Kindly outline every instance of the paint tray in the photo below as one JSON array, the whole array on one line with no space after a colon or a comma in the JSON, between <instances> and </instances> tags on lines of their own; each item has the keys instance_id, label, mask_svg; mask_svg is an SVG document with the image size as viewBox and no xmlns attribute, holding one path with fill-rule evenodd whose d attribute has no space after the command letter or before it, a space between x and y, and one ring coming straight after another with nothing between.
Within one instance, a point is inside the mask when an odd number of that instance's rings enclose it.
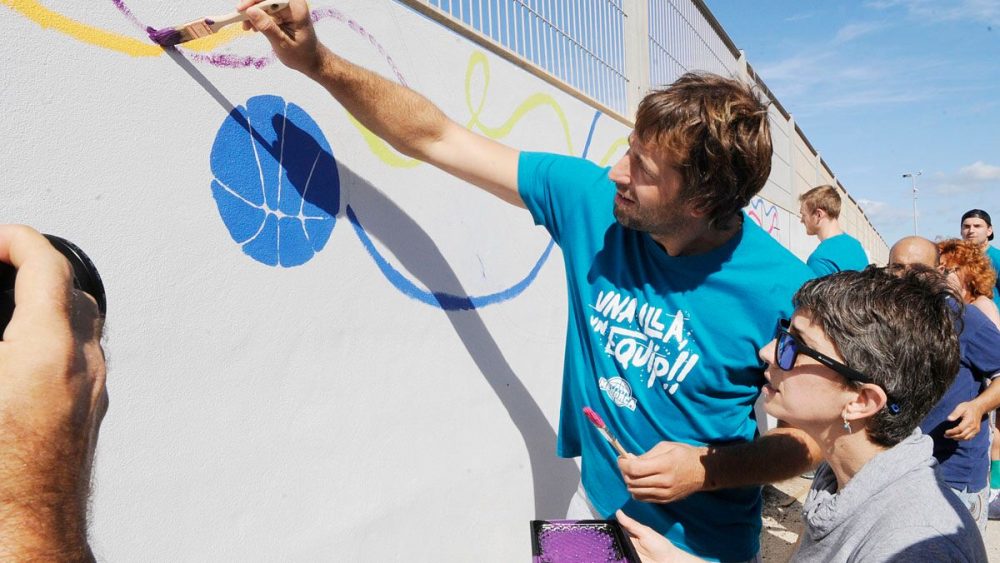
<instances>
[{"instance_id":1,"label":"paint tray","mask_svg":"<svg viewBox=\"0 0 1000 563\"><path fill-rule=\"evenodd\" d=\"M531 524L533 563L641 563L626 533L616 521L604 520L533 520Z\"/></svg>"}]
</instances>

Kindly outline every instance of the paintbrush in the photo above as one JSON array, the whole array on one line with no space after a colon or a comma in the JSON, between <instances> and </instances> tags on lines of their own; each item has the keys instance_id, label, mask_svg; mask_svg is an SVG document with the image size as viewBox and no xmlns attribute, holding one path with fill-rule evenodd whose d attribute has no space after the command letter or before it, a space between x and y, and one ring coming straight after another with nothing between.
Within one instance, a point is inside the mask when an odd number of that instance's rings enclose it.
<instances>
[{"instance_id":1,"label":"paintbrush","mask_svg":"<svg viewBox=\"0 0 1000 563\"><path fill-rule=\"evenodd\" d=\"M151 40L163 47L169 47L211 35L232 24L242 22L248 19L245 13L237 11L224 16L208 17L178 26L157 30L151 27L146 29ZM289 6L288 0L266 0L255 5L268 14L273 14Z\"/></svg>"},{"instance_id":2,"label":"paintbrush","mask_svg":"<svg viewBox=\"0 0 1000 563\"><path fill-rule=\"evenodd\" d=\"M621 456L631 457L631 454L629 454L612 434L611 434L603 420L594 410L589 407L584 407L583 412L588 419L600 432L603 436Z\"/></svg>"}]
</instances>

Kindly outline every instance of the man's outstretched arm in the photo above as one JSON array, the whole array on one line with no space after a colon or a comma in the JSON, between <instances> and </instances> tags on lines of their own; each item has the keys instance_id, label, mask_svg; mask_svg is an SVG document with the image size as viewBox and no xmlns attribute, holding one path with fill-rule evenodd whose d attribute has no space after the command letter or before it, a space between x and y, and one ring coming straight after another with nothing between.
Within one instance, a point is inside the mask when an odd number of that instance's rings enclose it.
<instances>
[{"instance_id":1,"label":"man's outstretched arm","mask_svg":"<svg viewBox=\"0 0 1000 563\"><path fill-rule=\"evenodd\" d=\"M822 459L820 448L810 437L800 430L788 427L778 427L753 442L737 445L717 447L699 447L673 442L662 442L641 456L619 458L619 466L629 492L638 500L650 502L673 502L699 491L767 484L790 478L800 474L818 463Z\"/></svg>"},{"instance_id":2,"label":"man's outstretched arm","mask_svg":"<svg viewBox=\"0 0 1000 563\"><path fill-rule=\"evenodd\" d=\"M518 151L465 129L447 117L433 103L414 91L339 57L317 40L306 0L291 0L288 8L272 16L252 7L258 0L244 0L237 8L246 12L250 20L245 27L258 30L269 40L278 58L288 67L300 71L327 89L340 104L367 128L405 155L427 162L459 178L475 185L512 204L524 207L517 186Z\"/></svg>"}]
</instances>

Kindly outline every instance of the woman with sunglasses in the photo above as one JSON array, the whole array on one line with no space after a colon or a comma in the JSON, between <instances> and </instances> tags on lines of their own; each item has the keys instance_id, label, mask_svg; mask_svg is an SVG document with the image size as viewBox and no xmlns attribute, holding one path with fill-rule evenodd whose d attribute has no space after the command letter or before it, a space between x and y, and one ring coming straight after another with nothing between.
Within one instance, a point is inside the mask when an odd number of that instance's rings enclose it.
<instances>
[{"instance_id":1,"label":"woman with sunglasses","mask_svg":"<svg viewBox=\"0 0 1000 563\"><path fill-rule=\"evenodd\" d=\"M844 272L807 282L795 296L795 315L777 327L775 339L759 352L766 365L764 393L766 412L809 434L822 448L825 461L819 466L803 509L805 529L793 561L987 561L983 540L970 513L936 475L931 439L920 432L918 424L947 389L958 370L959 350L954 324L956 317L946 298L955 297L942 276L926 268L893 273L873 267L860 272ZM619 520L631 536L644 562L665 562L698 560L619 511ZM631 489L642 483L627 483Z\"/></svg>"}]
</instances>

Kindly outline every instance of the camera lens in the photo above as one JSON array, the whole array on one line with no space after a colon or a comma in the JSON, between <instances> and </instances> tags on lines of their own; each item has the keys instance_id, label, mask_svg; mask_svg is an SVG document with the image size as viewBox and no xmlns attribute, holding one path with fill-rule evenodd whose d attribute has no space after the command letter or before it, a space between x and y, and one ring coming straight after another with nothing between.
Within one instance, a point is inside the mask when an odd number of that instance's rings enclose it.
<instances>
[{"instance_id":1,"label":"camera lens","mask_svg":"<svg viewBox=\"0 0 1000 563\"><path fill-rule=\"evenodd\" d=\"M92 296L97 303L99 311L102 316L106 315L107 304L104 286L97 268L89 258L79 247L67 240L57 236L45 234L45 236L53 246L57 250L68 260L72 268L75 288ZM16 270L10 264L0 263L0 339L12 317L15 305L14 300L14 287L16 275Z\"/></svg>"}]
</instances>

